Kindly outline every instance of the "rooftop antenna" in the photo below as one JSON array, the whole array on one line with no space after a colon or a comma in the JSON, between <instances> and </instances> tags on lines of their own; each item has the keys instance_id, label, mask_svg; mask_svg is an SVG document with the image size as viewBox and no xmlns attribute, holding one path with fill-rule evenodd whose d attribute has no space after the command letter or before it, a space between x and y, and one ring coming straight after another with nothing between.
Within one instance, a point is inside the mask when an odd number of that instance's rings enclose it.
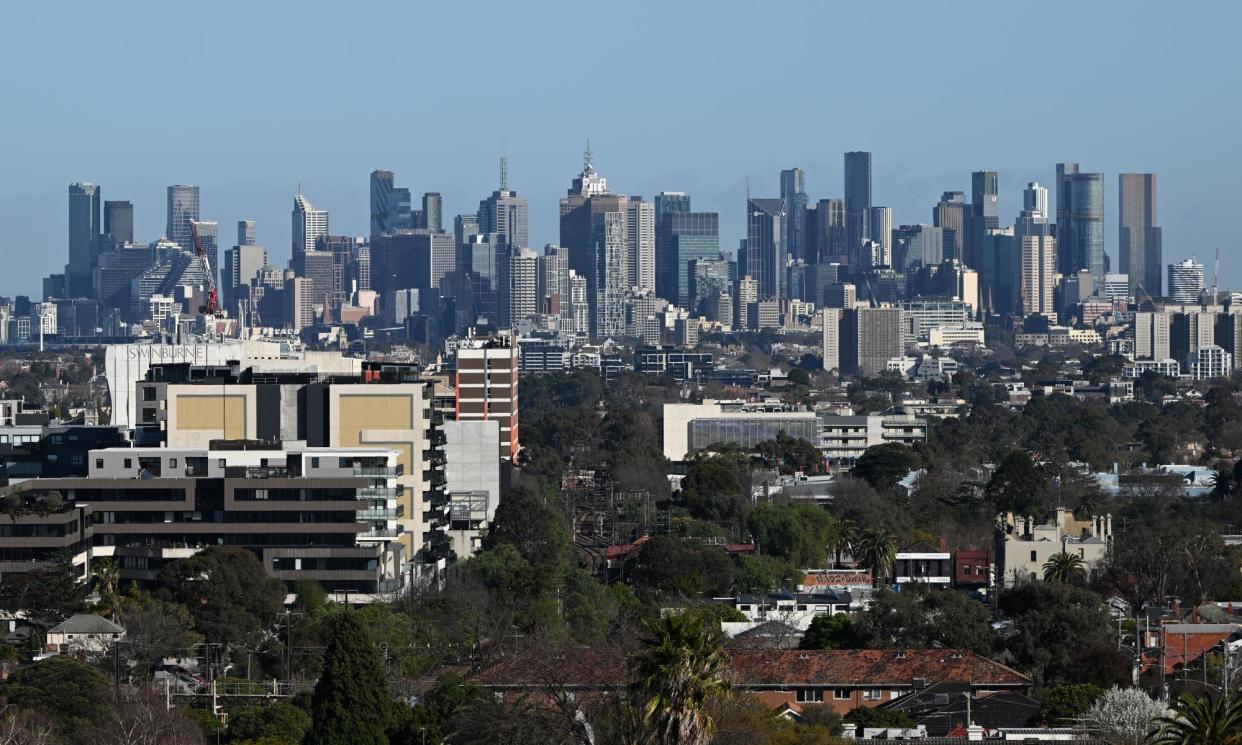
<instances>
[{"instance_id":1,"label":"rooftop antenna","mask_svg":"<svg viewBox=\"0 0 1242 745\"><path fill-rule=\"evenodd\" d=\"M583 154L584 160L584 170L589 170L592 168L593 158L589 137L586 142L586 149Z\"/></svg>"},{"instance_id":2,"label":"rooftop antenna","mask_svg":"<svg viewBox=\"0 0 1242 745\"><path fill-rule=\"evenodd\" d=\"M500 177L500 191L504 192L508 190L508 173L507 150L505 142L502 138L501 151L499 163Z\"/></svg>"},{"instance_id":3,"label":"rooftop antenna","mask_svg":"<svg viewBox=\"0 0 1242 745\"><path fill-rule=\"evenodd\" d=\"M751 199L751 194L749 177L748 173L745 178L746 188L746 196L748 205Z\"/></svg>"},{"instance_id":4,"label":"rooftop antenna","mask_svg":"<svg viewBox=\"0 0 1242 745\"><path fill-rule=\"evenodd\" d=\"M1211 303L1214 304L1218 302L1219 286L1220 251L1217 247L1215 257L1215 261L1212 282L1212 286Z\"/></svg>"}]
</instances>

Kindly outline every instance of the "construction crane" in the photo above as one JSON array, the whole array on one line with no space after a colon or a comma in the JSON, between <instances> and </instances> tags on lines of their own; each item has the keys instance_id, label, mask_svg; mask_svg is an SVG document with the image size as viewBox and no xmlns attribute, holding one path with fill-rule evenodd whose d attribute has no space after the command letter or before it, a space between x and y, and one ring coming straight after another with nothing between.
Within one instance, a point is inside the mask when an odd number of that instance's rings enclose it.
<instances>
[{"instance_id":1,"label":"construction crane","mask_svg":"<svg viewBox=\"0 0 1242 745\"><path fill-rule=\"evenodd\" d=\"M202 259L207 272L207 299L205 304L199 308L200 313L220 318L225 316L224 312L219 303L219 297L209 259L206 254L204 243L198 229L196 222L191 219L190 223L196 256Z\"/></svg>"}]
</instances>

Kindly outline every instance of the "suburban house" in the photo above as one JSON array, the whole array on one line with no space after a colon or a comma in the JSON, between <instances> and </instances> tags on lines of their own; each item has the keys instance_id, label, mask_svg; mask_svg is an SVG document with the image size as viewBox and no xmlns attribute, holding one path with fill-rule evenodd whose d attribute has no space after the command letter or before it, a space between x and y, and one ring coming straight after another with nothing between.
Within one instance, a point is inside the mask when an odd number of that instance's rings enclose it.
<instances>
[{"instance_id":1,"label":"suburban house","mask_svg":"<svg viewBox=\"0 0 1242 745\"><path fill-rule=\"evenodd\" d=\"M824 588L812 593L793 593L786 591L764 595L754 594L740 594L728 601L751 622L779 621L804 632L816 616L850 612L852 599L850 592Z\"/></svg>"},{"instance_id":2,"label":"suburban house","mask_svg":"<svg viewBox=\"0 0 1242 745\"><path fill-rule=\"evenodd\" d=\"M831 650L732 649L726 673L734 690L751 695L768 707L797 714L806 705L827 705L840 715L858 707L875 707L936 684L954 683L978 697L1001 693L1026 693L1033 681L1016 670L963 649ZM615 648L566 649L555 653L510 655L472 675L471 681L501 696L588 696L623 690L627 682L627 659L623 650Z\"/></svg>"},{"instance_id":3,"label":"suburban house","mask_svg":"<svg viewBox=\"0 0 1242 745\"><path fill-rule=\"evenodd\" d=\"M52 654L59 653L100 653L108 651L115 642L123 638L126 632L124 628L109 620L94 614L75 614L49 630L46 635L45 651Z\"/></svg>"},{"instance_id":4,"label":"suburban house","mask_svg":"<svg viewBox=\"0 0 1242 745\"><path fill-rule=\"evenodd\" d=\"M1098 515L1079 521L1070 509L1057 508L1053 517L1048 522L1038 522L1033 516L1017 517L1012 513L1004 513L998 516L996 526L997 585L1001 586L1031 579L1043 578L1043 565L1053 556L1063 552L1083 558L1088 571L1098 565L1107 555L1113 536L1111 515Z\"/></svg>"},{"instance_id":5,"label":"suburban house","mask_svg":"<svg viewBox=\"0 0 1242 745\"><path fill-rule=\"evenodd\" d=\"M896 552L893 573L894 582L898 585L921 583L939 587L947 587L951 584L953 577L952 555L947 549L924 542L919 542Z\"/></svg>"}]
</instances>

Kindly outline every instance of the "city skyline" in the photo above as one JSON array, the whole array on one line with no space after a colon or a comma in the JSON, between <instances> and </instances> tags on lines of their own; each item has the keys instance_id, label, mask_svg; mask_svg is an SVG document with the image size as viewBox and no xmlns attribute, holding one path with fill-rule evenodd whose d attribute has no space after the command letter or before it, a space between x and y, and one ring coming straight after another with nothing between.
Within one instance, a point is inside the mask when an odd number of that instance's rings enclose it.
<instances>
[{"instance_id":1,"label":"city skyline","mask_svg":"<svg viewBox=\"0 0 1242 745\"><path fill-rule=\"evenodd\" d=\"M7 141L25 144L0 153L0 219L11 227L0 242L0 256L33 255L0 278L0 294L35 293L41 277L63 268L68 229L64 185L83 180L101 185L102 199L133 202L136 238L151 241L163 231L163 189L179 182L201 186L203 218L229 224L253 218L275 264L288 260L288 205L299 183L316 205L332 213L335 233L369 234L367 175L375 168L391 169L413 193L441 192L445 218L469 211L496 188L496 158L505 140L510 160L510 186L529 202L531 247L557 241L557 204L565 179L575 173L581 141L592 138L598 167L618 194L652 196L664 190L692 193L698 209L720 213L722 246L731 251L743 235L746 180L756 198L779 197L779 171L801 167L809 200L844 197L841 152L872 151L872 204L893 208L893 224L932 223L931 211L943 191L969 191L971 171L998 171L1001 224L1013 222L1025 183L1055 184L1055 162L1076 162L1105 176L1105 249L1118 268L1117 175L1124 172L1159 173L1164 264L1223 249L1222 284L1242 285L1242 266L1231 260L1228 187L1240 158L1226 123L1236 119L1235 102L1211 92L1237 89L1239 70L1228 62L1223 30L1240 11L1224 2L1210 7L1221 22L1203 26L1154 6L1118 17L1104 8L1059 3L1036 15L982 5L947 20L932 8L910 7L885 38L899 53L869 56L866 79L848 77L835 96L773 118L741 106L746 86L770 77L724 55L737 39L758 37L756 53L785 49L808 72L798 86L811 85L816 68L851 65L862 41L835 35L833 44L819 42L809 29L867 19L868 7L794 5L789 10L807 21L776 31L774 19L743 19L741 6L724 5L702 30L712 39L678 50L673 43L696 16L693 7L663 9L663 24L601 23L602 10L557 4L532 8L492 6L491 23L478 27L482 42L517 33L532 41L510 63L519 80L558 79L555 92L521 85L497 93L501 111L540 101L532 117L418 117L419 100L392 100L384 114L371 114L386 92L358 83L365 65L389 63L427 71L427 100L463 108L479 98L467 82L478 68L443 70L430 64L453 48L448 37L409 50L397 43L408 9L393 7L380 25L374 15L309 12L293 19L268 8L248 8L249 23L235 43L253 42L253 59L220 64L209 40L226 29L227 12L204 20L184 47L186 86L229 93L230 109L248 109L246 118L220 111L170 128L157 117L88 117L90 137L81 136L81 112L106 111L107 86L86 86L77 99L46 92L68 89L72 68L58 61L13 84L8 102L41 117L7 119L0 127ZM1082 73L1093 84L1064 102L1093 126L1060 130L1039 119L1018 118L992 95L955 95L951 112L911 125L896 102L913 110L943 96L940 71L969 64L980 88L1009 89L1027 79L1025 51L1011 49L1002 30L1018 23L1030 37L1055 33L1064 45L1093 45L1100 50L1069 60L1051 54L1044 65L1046 80ZM147 13L108 14L100 9L19 8L14 24L31 29L0 53L9 65L54 41L83 47L123 21L151 34L182 26L178 11L152 6ZM566 93L591 73L564 65L565 43L589 44L599 57L632 62L652 82L637 99L593 100L590 123L573 114L583 102ZM376 51L377 56L340 54L304 59L306 76L321 80L323 100L336 104L311 117L293 103L298 87L284 84L285 64L294 40L332 29L340 33L341 49ZM102 55L97 74L127 79L129 100L138 108L168 100L168 74L138 60ZM1171 39L1194 32L1201 41L1178 47L1179 55L1116 54L1131 37ZM654 73L675 65L698 87L669 99ZM426 7L419 22L450 28L467 10ZM627 44L640 32L662 53L634 60ZM1162 107L1139 102L1138 89L1161 91ZM934 51L937 64L920 67L911 60ZM794 81L770 82L792 100ZM1076 24L1060 22L1073 6Z\"/></svg>"}]
</instances>

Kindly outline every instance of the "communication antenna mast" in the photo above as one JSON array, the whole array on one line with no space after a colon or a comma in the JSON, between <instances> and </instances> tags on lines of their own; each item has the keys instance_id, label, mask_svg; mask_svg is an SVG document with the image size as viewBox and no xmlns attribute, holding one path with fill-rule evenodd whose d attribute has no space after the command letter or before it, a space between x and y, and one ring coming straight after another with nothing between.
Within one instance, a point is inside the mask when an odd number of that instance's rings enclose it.
<instances>
[{"instance_id":1,"label":"communication antenna mast","mask_svg":"<svg viewBox=\"0 0 1242 745\"><path fill-rule=\"evenodd\" d=\"M504 192L508 191L508 173L507 150L503 139L499 163L500 177L500 191Z\"/></svg>"},{"instance_id":2,"label":"communication antenna mast","mask_svg":"<svg viewBox=\"0 0 1242 745\"><path fill-rule=\"evenodd\" d=\"M1218 247L1216 250L1214 267L1212 280L1211 303L1214 304L1218 302L1219 292L1220 249Z\"/></svg>"}]
</instances>

